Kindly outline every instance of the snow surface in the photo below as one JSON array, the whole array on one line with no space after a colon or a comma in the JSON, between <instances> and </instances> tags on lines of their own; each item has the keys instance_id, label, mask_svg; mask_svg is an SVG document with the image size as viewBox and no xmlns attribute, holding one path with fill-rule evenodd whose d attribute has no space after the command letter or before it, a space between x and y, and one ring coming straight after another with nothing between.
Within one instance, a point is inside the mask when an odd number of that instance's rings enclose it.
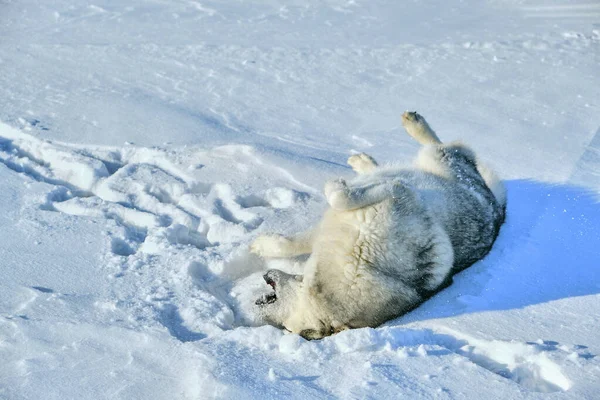
<instances>
[{"instance_id":1,"label":"snow surface","mask_svg":"<svg viewBox=\"0 0 600 400\"><path fill-rule=\"evenodd\" d=\"M591 1L477 0L451 1L336 0L68 1L0 0L0 180L0 399L400 398L598 399L600 386L600 4ZM261 232L295 233L315 223L326 206L321 190L326 179L352 174L344 162L350 154L366 151L380 161L411 160L418 147L402 130L399 115L404 109L416 109L428 119L444 141L464 139L502 175L508 188L508 218L490 255L456 277L453 285L410 313L375 329L357 329L312 342L269 326L258 326L251 311L253 299L266 288L260 276L270 266L300 272L302 259L264 261L248 253L248 243Z\"/></svg>"}]
</instances>

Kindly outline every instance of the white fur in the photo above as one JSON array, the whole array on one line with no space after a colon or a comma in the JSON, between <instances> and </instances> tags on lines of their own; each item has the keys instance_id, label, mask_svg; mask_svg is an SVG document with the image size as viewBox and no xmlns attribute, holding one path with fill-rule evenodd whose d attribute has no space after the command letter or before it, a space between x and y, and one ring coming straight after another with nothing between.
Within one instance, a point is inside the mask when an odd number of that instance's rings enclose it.
<instances>
[{"instance_id":1,"label":"white fur","mask_svg":"<svg viewBox=\"0 0 600 400\"><path fill-rule=\"evenodd\" d=\"M318 338L347 328L377 325L409 310L441 287L452 276L455 256L456 241L456 225L464 213L479 212L481 216L465 228L466 235L477 235L479 227L475 224L492 214L486 183L499 203L502 215L494 217L501 223L505 198L503 187L495 174L476 161L474 153L465 146L459 144L443 145L423 118L415 113L404 113L403 122L408 133L424 145L418 155L414 169L395 167L379 167L373 158L365 154L354 155L347 161L359 175L349 181L340 179L327 182L324 192L330 207L315 230L290 238L274 235L258 237L251 247L251 251L263 257L290 257L310 253L303 276L293 276L274 270L264 275L267 282L274 282L276 301L259 301L259 311L267 321L309 338ZM466 186L456 168L457 164L481 182L475 189ZM497 230L492 238L486 237L490 247ZM469 254L460 254L461 258L469 259Z\"/></svg>"},{"instance_id":2,"label":"white fur","mask_svg":"<svg viewBox=\"0 0 600 400\"><path fill-rule=\"evenodd\" d=\"M479 172L494 195L499 204L504 207L506 206L507 202L506 188L505 187L495 172L484 163L479 160L478 159L477 164L478 173Z\"/></svg>"}]
</instances>

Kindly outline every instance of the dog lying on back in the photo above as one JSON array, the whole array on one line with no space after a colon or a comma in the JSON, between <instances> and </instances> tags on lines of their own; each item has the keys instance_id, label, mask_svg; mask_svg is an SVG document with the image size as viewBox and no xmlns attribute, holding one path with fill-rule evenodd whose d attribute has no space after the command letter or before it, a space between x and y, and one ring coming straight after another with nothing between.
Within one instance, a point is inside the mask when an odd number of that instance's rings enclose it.
<instances>
[{"instance_id":1,"label":"dog lying on back","mask_svg":"<svg viewBox=\"0 0 600 400\"><path fill-rule=\"evenodd\" d=\"M505 218L506 198L504 187L494 173L479 162L471 149L460 143L443 144L422 116L413 111L402 114L403 125L409 135L423 145L413 168L380 167L373 158L363 153L351 156L347 162L358 175L350 180L339 179L326 183L324 192L330 206L319 225L314 230L292 237L269 235L258 237L251 246L251 251L263 257L292 257L310 253L303 275L291 275L279 270L269 270L263 277L273 290L256 301L257 312L268 323L285 328L308 339L317 339L350 328L373 327L405 313L451 283L453 275L481 259L489 252Z\"/></svg>"}]
</instances>

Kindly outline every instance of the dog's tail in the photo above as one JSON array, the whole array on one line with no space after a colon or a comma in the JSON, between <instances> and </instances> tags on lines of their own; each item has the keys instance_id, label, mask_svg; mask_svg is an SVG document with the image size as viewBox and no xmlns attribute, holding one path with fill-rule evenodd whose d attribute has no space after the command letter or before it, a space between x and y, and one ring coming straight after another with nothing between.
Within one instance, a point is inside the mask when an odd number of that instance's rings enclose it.
<instances>
[{"instance_id":1,"label":"dog's tail","mask_svg":"<svg viewBox=\"0 0 600 400\"><path fill-rule=\"evenodd\" d=\"M500 207L504 210L506 207L507 200L507 196L505 186L493 170L483 163L478 160L477 165L477 169L480 174L484 180L486 184L494 196Z\"/></svg>"}]
</instances>

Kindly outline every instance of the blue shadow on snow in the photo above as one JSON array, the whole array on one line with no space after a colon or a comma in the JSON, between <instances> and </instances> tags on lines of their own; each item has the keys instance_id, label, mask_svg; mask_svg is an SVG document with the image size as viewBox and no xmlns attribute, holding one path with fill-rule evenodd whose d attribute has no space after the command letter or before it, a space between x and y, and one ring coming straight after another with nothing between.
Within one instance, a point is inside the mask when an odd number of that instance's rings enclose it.
<instances>
[{"instance_id":1,"label":"blue shadow on snow","mask_svg":"<svg viewBox=\"0 0 600 400\"><path fill-rule=\"evenodd\" d=\"M596 294L600 293L600 204L594 194L584 188L567 185L557 185L525 180L505 181L508 193L507 218L491 251L485 258L455 276L453 284L436 295L410 313L395 320L391 324L447 317L476 312L515 309L566 298Z\"/></svg>"}]
</instances>

